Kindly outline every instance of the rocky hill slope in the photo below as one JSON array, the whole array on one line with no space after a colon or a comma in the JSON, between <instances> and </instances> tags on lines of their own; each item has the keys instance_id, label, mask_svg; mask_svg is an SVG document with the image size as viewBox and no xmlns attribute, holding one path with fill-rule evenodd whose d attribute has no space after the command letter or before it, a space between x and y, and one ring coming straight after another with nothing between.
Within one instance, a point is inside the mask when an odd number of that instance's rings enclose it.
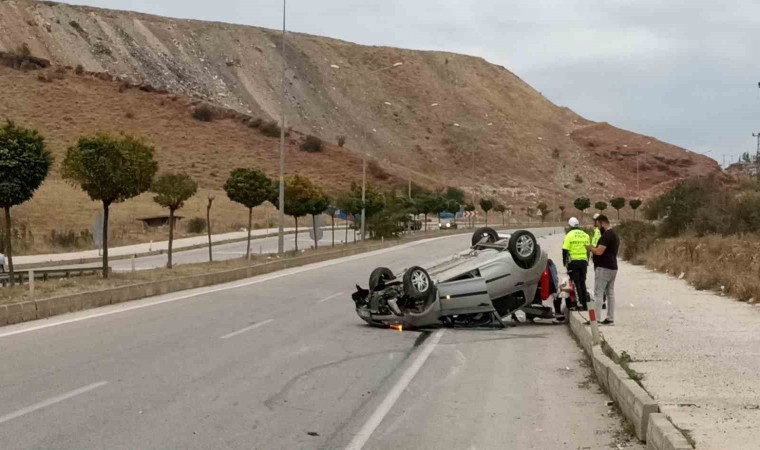
<instances>
[{"instance_id":1,"label":"rocky hill slope","mask_svg":"<svg viewBox=\"0 0 760 450\"><path fill-rule=\"evenodd\" d=\"M366 152L376 159L376 182L401 183L409 176L424 186L460 185L476 196L497 196L512 205L534 205L540 199L556 206L583 194L595 200L637 195L636 154L640 154L640 190L643 197L682 177L718 172L720 167L710 159L657 140L586 120L568 109L554 105L507 69L474 57L445 53L362 46L322 37L291 33L287 42L287 115L294 132L288 170L315 176L325 185L343 185L356 178L359 156ZM168 168L198 173L205 188L218 189L229 169L243 162L273 171L276 142L229 120L204 124L186 118L195 101L205 101L260 119L278 118L282 40L278 32L254 27L165 18L142 14L27 0L0 0L0 50L11 51L26 43L34 56L50 60L54 67L82 65L86 72L111 74L115 81L69 75L48 85L6 68L0 74L0 118L5 116L54 136L53 147L58 155L82 133L102 130L140 134L156 142ZM299 134L314 134L333 144L344 135L347 147L330 146L323 155L300 154L296 148ZM122 96L119 81L143 86L146 91L166 91L177 96L142 91ZM246 152L252 145L267 152Z\"/></svg>"}]
</instances>

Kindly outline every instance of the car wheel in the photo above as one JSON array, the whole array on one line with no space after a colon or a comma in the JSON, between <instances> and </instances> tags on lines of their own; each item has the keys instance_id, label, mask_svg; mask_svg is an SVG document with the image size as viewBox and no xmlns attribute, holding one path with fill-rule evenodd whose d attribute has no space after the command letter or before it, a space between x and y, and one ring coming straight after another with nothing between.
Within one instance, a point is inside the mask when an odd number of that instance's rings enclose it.
<instances>
[{"instance_id":1,"label":"car wheel","mask_svg":"<svg viewBox=\"0 0 760 450\"><path fill-rule=\"evenodd\" d=\"M471 245L474 246L478 244L486 236L488 243L493 243L499 240L499 236L497 232L493 229L489 227L482 227L475 231L472 236L471 241Z\"/></svg>"},{"instance_id":2,"label":"car wheel","mask_svg":"<svg viewBox=\"0 0 760 450\"><path fill-rule=\"evenodd\" d=\"M378 267L371 272L369 279L369 289L373 291L377 288L383 285L387 282L393 280L395 277L390 269L385 267Z\"/></svg>"},{"instance_id":3,"label":"car wheel","mask_svg":"<svg viewBox=\"0 0 760 450\"><path fill-rule=\"evenodd\" d=\"M434 289L433 282L426 270L418 266L414 266L406 271L403 277L403 281L404 291L407 296L413 299L423 299L428 297Z\"/></svg>"},{"instance_id":4,"label":"car wheel","mask_svg":"<svg viewBox=\"0 0 760 450\"><path fill-rule=\"evenodd\" d=\"M529 268L535 261L539 251L539 247L536 239L534 235L528 231L520 230L511 235L508 245L508 249L513 258L518 265L523 268Z\"/></svg>"}]
</instances>

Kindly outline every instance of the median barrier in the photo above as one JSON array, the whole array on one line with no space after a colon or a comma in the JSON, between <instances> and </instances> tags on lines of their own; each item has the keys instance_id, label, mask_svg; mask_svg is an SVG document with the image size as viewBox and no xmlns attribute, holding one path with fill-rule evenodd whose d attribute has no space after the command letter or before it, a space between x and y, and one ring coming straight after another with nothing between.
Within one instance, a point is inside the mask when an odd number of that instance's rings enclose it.
<instances>
[{"instance_id":1,"label":"median barrier","mask_svg":"<svg viewBox=\"0 0 760 450\"><path fill-rule=\"evenodd\" d=\"M282 270L377 250L394 246L395 244L380 244L363 247L354 247L322 253L309 254L287 259L279 259L251 266L206 274L195 275L172 279L142 283L94 291L80 293L4 305L0 305L0 326L47 318L62 314L126 302L143 298L236 281Z\"/></svg>"}]
</instances>

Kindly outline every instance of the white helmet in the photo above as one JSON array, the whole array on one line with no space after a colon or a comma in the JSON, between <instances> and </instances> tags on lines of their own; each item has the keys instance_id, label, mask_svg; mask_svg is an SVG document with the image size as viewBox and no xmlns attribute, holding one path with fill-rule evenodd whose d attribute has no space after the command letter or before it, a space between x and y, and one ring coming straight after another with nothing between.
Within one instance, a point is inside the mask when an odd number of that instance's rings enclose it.
<instances>
[{"instance_id":1,"label":"white helmet","mask_svg":"<svg viewBox=\"0 0 760 450\"><path fill-rule=\"evenodd\" d=\"M598 218L601 214L599 213L595 213L593 216L593 220L597 220Z\"/></svg>"},{"instance_id":2,"label":"white helmet","mask_svg":"<svg viewBox=\"0 0 760 450\"><path fill-rule=\"evenodd\" d=\"M579 227L580 223L578 219L574 217L571 217L568 222L568 224L569 226L574 228Z\"/></svg>"}]
</instances>

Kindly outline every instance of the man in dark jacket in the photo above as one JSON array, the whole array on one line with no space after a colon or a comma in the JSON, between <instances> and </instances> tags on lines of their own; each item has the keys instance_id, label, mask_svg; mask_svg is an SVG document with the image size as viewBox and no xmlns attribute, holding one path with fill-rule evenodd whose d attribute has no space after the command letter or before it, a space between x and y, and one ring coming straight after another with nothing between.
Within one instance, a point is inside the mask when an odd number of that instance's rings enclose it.
<instances>
[{"instance_id":1,"label":"man in dark jacket","mask_svg":"<svg viewBox=\"0 0 760 450\"><path fill-rule=\"evenodd\" d=\"M604 215L600 215L597 219L600 226L601 236L596 246L589 245L588 248L593 255L593 259L595 268L595 287L594 294L596 299L600 299L606 297L608 305L607 310L607 317L600 324L607 325L614 325L615 305L614 286L618 270L617 256L619 247L619 239L616 233L611 227L608 218Z\"/></svg>"}]
</instances>

